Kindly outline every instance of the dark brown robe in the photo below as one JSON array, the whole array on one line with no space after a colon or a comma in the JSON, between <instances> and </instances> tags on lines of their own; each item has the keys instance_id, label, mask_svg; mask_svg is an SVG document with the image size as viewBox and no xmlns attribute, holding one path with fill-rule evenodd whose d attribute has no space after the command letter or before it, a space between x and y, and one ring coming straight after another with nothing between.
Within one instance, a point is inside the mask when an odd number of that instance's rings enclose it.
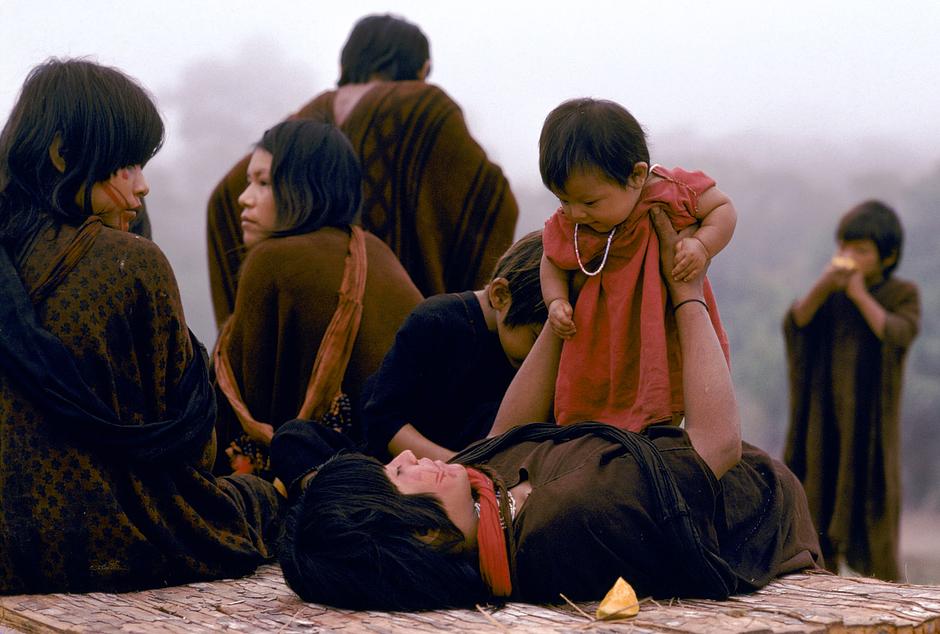
<instances>
[{"instance_id":1,"label":"dark brown robe","mask_svg":"<svg viewBox=\"0 0 940 634\"><path fill-rule=\"evenodd\" d=\"M500 168L488 160L481 146L471 137L459 107L440 88L418 81L380 83L364 95L339 127L350 140L359 158L363 173L362 225L389 245L424 296L482 288L500 256L511 245L518 214L517 203ZM214 309L219 325L233 309L238 268L244 257L237 197L245 188L248 156L233 167L212 193L208 206L208 242L210 277ZM334 91L328 91L304 106L294 117L333 122Z\"/></svg>"},{"instance_id":2,"label":"dark brown robe","mask_svg":"<svg viewBox=\"0 0 940 634\"><path fill-rule=\"evenodd\" d=\"M582 423L559 428L549 425L525 425L465 449L452 460L464 464L481 464L494 471L509 489L527 479L533 488L512 523L511 546L513 597L530 602L561 602L560 593L574 600L600 600L620 575L642 596L718 598L758 589L780 574L817 567L819 548L799 481L784 466L760 450L744 443L742 461L718 480L694 450L684 429L658 424L639 434L596 423Z\"/></svg>"},{"instance_id":3,"label":"dark brown robe","mask_svg":"<svg viewBox=\"0 0 940 634\"><path fill-rule=\"evenodd\" d=\"M278 528L280 498L271 485L255 477L215 478L210 472L215 446L210 425L176 453L153 462L138 458L148 451L121 452L107 439L49 415L49 404L34 395L35 387L23 385L23 374L0 369L0 594L49 592L118 591L247 574L272 556ZM165 257L155 244L138 236L103 227L78 262L69 262L34 305L39 324L64 346L91 392L111 410L121 429L144 428L179 415L169 407L178 396L176 388L199 352L188 334L175 277ZM33 289L76 234L76 228L65 226L59 232L45 231L17 267L25 289ZM207 372L202 374L210 417L214 410Z\"/></svg>"},{"instance_id":4,"label":"dark brown robe","mask_svg":"<svg viewBox=\"0 0 940 634\"><path fill-rule=\"evenodd\" d=\"M324 228L312 233L264 240L251 249L243 267L226 351L243 400L254 419L277 427L297 416L302 404L320 343L338 304L338 295L349 245L349 232L334 228ZM421 296L392 252L381 240L366 232L367 274L360 325L341 388L352 399L354 412L358 411L358 398L364 381L378 369L404 319L421 300ZM222 449L243 431L225 396L220 394L217 432ZM217 470L227 469L220 454Z\"/></svg>"},{"instance_id":5,"label":"dark brown robe","mask_svg":"<svg viewBox=\"0 0 940 634\"><path fill-rule=\"evenodd\" d=\"M883 341L876 337L855 305L842 292L830 296L806 327L797 328L790 310L784 322L790 381L790 424L784 460L803 483L825 556L834 566L836 553L844 556L847 564L858 572L888 580L899 580L898 555L900 505L901 501L899 413L905 355L918 331L920 314L918 289L912 282L892 278L868 290L887 311Z\"/></svg>"}]
</instances>

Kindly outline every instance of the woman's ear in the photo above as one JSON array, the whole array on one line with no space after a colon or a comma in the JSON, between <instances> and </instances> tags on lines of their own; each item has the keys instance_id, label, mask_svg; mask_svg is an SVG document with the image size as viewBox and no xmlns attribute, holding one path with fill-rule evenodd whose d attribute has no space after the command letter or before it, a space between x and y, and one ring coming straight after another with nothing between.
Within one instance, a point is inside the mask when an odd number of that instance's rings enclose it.
<instances>
[{"instance_id":1,"label":"woman's ear","mask_svg":"<svg viewBox=\"0 0 940 634\"><path fill-rule=\"evenodd\" d=\"M415 535L417 539L425 544L433 546L439 542L440 534L440 529L427 529Z\"/></svg>"},{"instance_id":2,"label":"woman's ear","mask_svg":"<svg viewBox=\"0 0 940 634\"><path fill-rule=\"evenodd\" d=\"M894 251L888 256L881 260L881 266L882 272L889 267L895 264L897 260L897 251Z\"/></svg>"},{"instance_id":3,"label":"woman's ear","mask_svg":"<svg viewBox=\"0 0 940 634\"><path fill-rule=\"evenodd\" d=\"M421 81L425 81L430 73L431 69L431 60L427 59L419 70L417 74L417 80Z\"/></svg>"},{"instance_id":4,"label":"woman's ear","mask_svg":"<svg viewBox=\"0 0 940 634\"><path fill-rule=\"evenodd\" d=\"M511 293L509 288L508 279L501 277L493 279L488 285L486 290L489 302L493 309L499 311L505 309L511 302Z\"/></svg>"},{"instance_id":5,"label":"woman's ear","mask_svg":"<svg viewBox=\"0 0 940 634\"><path fill-rule=\"evenodd\" d=\"M60 151L62 142L60 134L56 134L49 148L48 152L51 160L54 166L59 172L64 173L66 165Z\"/></svg>"}]
</instances>

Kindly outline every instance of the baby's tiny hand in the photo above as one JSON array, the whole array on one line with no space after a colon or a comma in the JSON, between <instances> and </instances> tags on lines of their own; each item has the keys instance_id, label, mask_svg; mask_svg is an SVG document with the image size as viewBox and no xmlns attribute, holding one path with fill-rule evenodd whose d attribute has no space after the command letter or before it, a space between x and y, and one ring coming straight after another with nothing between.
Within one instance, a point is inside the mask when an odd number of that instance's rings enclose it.
<instances>
[{"instance_id":1,"label":"baby's tiny hand","mask_svg":"<svg viewBox=\"0 0 940 634\"><path fill-rule=\"evenodd\" d=\"M550 326L555 334L561 338L567 340L574 336L576 329L573 319L573 310L569 302L562 298L556 298L550 302L548 309Z\"/></svg>"},{"instance_id":2,"label":"baby's tiny hand","mask_svg":"<svg viewBox=\"0 0 940 634\"><path fill-rule=\"evenodd\" d=\"M694 278L702 272L708 260L708 254L702 242L693 236L684 238L676 243L675 264L671 274L676 281L688 281Z\"/></svg>"}]
</instances>

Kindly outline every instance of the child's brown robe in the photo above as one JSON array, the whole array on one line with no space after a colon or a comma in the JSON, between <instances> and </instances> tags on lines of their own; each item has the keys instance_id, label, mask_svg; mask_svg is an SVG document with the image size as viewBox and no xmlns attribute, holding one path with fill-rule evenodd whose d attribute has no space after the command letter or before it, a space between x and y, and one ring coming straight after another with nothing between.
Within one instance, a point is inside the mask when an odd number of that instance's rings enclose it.
<instances>
[{"instance_id":1,"label":"child's brown robe","mask_svg":"<svg viewBox=\"0 0 940 634\"><path fill-rule=\"evenodd\" d=\"M854 304L842 292L829 297L808 325L798 329L789 311L784 322L789 367L791 414L785 461L803 483L825 557L840 552L855 571L887 580L899 579L898 546L901 495L899 413L905 355L918 330L920 312L918 290L915 284L893 277L869 290L887 312L883 341L876 337Z\"/></svg>"}]
</instances>

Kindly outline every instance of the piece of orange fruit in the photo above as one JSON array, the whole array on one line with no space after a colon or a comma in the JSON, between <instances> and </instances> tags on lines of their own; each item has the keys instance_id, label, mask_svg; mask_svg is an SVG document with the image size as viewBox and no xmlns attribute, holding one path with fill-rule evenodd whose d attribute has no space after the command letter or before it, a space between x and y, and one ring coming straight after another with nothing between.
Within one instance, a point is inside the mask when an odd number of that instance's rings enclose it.
<instances>
[{"instance_id":1,"label":"piece of orange fruit","mask_svg":"<svg viewBox=\"0 0 940 634\"><path fill-rule=\"evenodd\" d=\"M608 620L635 616L639 611L639 603L634 590L621 576L616 581L599 605L596 611L596 619Z\"/></svg>"},{"instance_id":2,"label":"piece of orange fruit","mask_svg":"<svg viewBox=\"0 0 940 634\"><path fill-rule=\"evenodd\" d=\"M854 270L857 266L855 261L851 257L845 256L837 255L831 258L831 264L837 268L847 270Z\"/></svg>"}]
</instances>

